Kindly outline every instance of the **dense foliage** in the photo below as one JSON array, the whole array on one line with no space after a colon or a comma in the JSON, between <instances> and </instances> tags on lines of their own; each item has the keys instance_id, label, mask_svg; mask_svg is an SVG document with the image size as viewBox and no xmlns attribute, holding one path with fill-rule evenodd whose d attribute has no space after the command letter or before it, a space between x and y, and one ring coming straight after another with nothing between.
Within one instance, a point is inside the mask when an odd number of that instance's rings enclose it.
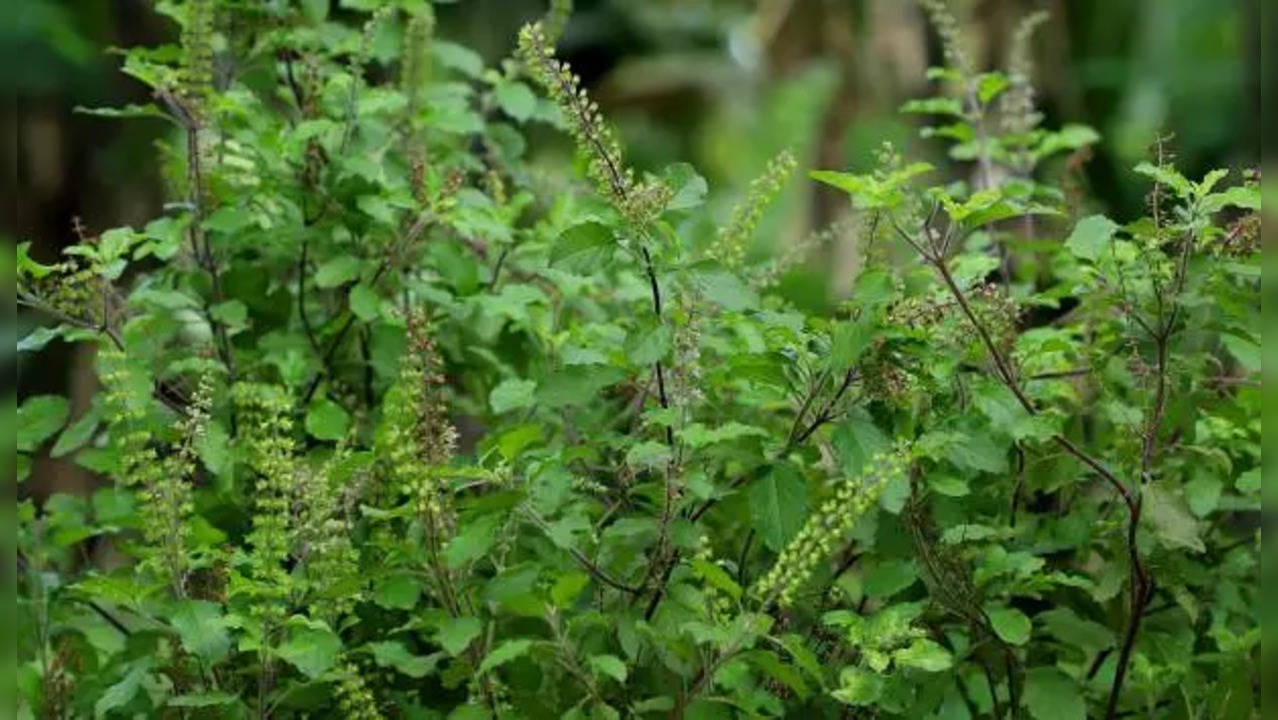
<instances>
[{"instance_id":1,"label":"dense foliage","mask_svg":"<svg viewBox=\"0 0 1278 720\"><path fill-rule=\"evenodd\" d=\"M251 3L193 0L161 6L182 28L180 45L128 50L123 70L154 89L154 104L88 112L171 121L174 141L160 148L174 201L146 227L87 232L52 266L18 248L19 299L51 320L18 344L33 352L54 341L94 343L100 391L75 419L60 396L29 397L19 409L20 478L39 454L73 459L106 480L93 494L20 500L20 712L27 717L698 717L770 716L942 718L1256 717L1260 479L1258 179L1180 175L1162 138L1136 171L1149 181L1148 215L1121 222L1090 212L1062 157L1100 140L1086 126L1041 127L1026 49L1039 16L1022 24L1005 73L975 69L941 0L924 1L947 51L934 96L902 108L934 119L924 134L948 143L952 169L906 161L889 145L859 172L814 171L811 178L848 191L864 257L851 294L835 313L813 313L779 289L807 247L767 256L755 252L755 227L798 163L783 152L725 218L708 212L706 182L687 164L641 174L553 46L569 7L563 1L519 34L512 57L491 69L467 48L436 38L429 2ZM569 180L526 163L525 130L538 125L564 130L578 146L581 175Z\"/></svg>"}]
</instances>

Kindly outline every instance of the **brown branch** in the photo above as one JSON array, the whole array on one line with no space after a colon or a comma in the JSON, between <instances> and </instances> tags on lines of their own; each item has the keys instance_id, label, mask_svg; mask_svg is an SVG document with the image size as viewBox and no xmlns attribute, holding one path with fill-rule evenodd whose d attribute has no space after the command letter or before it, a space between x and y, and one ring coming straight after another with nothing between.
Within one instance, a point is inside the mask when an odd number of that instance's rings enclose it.
<instances>
[{"instance_id":1,"label":"brown branch","mask_svg":"<svg viewBox=\"0 0 1278 720\"><path fill-rule=\"evenodd\" d=\"M1038 411L1017 382L1009 364L994 342L985 326L978 320L943 260L938 258L924 257L937 272L967 318L969 322L976 330L996 366L997 373L1005 386L1009 389L1029 415L1036 416ZM1060 433L1053 435L1053 440L1068 453L1085 464L1109 483L1120 495L1130 510L1135 507L1135 499L1131 491L1109 470L1097 460L1079 448L1071 441Z\"/></svg>"},{"instance_id":2,"label":"brown branch","mask_svg":"<svg viewBox=\"0 0 1278 720\"><path fill-rule=\"evenodd\" d=\"M1106 717L1110 720L1114 718L1130 658L1138 633L1143 612L1152 594L1154 584L1140 558L1136 535L1142 508L1142 498L1127 487L1102 464L1059 432L1052 437L1064 450L1096 472L1119 492L1128 510L1127 546L1132 575L1131 610L1108 699ZM975 315L949 270L942 252L929 253L920 251L921 256L937 273L981 339L996 367L998 376L1030 416L1038 415L1037 410L1018 383L1009 363L992 339L988 331ZM1165 396L1166 342L1171 325L1161 324L1155 339L1159 346L1159 387L1151 417L1161 423ZM1153 459L1153 442L1148 438L1156 436L1156 427L1147 429L1146 445L1142 461L1142 478L1147 478ZM1183 287L1183 274L1189 251L1182 249L1181 264L1178 268L1178 287ZM924 232L930 236L929 226L925 223ZM898 235L907 236L897 225ZM920 245L910 242L917 250Z\"/></svg>"}]
</instances>

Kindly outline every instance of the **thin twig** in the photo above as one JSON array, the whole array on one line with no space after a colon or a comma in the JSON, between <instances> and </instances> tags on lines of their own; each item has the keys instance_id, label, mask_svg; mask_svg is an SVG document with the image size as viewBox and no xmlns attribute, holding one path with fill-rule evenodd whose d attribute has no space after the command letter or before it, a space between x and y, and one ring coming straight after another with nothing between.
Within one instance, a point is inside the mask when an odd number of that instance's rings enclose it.
<instances>
[{"instance_id":1,"label":"thin twig","mask_svg":"<svg viewBox=\"0 0 1278 720\"><path fill-rule=\"evenodd\" d=\"M642 586L633 586L620 581L612 577L582 553L570 546L564 548L582 568L601 582L615 589L634 595L642 594L643 590ZM530 507L524 505L523 509L526 516L541 530L549 535L551 531L550 527L540 515Z\"/></svg>"}]
</instances>

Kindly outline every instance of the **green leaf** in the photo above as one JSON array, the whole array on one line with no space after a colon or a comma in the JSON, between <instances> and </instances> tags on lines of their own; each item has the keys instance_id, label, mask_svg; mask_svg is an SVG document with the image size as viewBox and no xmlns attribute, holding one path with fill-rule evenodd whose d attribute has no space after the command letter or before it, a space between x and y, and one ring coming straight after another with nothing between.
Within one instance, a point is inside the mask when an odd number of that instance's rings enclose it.
<instances>
[{"instance_id":1,"label":"green leaf","mask_svg":"<svg viewBox=\"0 0 1278 720\"><path fill-rule=\"evenodd\" d=\"M897 664L930 672L940 672L953 667L953 656L946 648L929 639L920 638L915 640L907 647L893 652L893 658Z\"/></svg>"},{"instance_id":2,"label":"green leaf","mask_svg":"<svg viewBox=\"0 0 1278 720\"><path fill-rule=\"evenodd\" d=\"M482 631L483 626L481 621L474 617L449 617L440 623L436 638L440 645L452 656L459 656Z\"/></svg>"},{"instance_id":3,"label":"green leaf","mask_svg":"<svg viewBox=\"0 0 1278 720\"><path fill-rule=\"evenodd\" d=\"M1006 76L998 72L991 72L980 75L977 87L977 92L978 98L981 104L987 104L1010 86L1010 82Z\"/></svg>"},{"instance_id":4,"label":"green leaf","mask_svg":"<svg viewBox=\"0 0 1278 720\"><path fill-rule=\"evenodd\" d=\"M939 494L951 497L963 497L971 494L971 488L966 480L955 476L933 471L927 475L926 480L931 489Z\"/></svg>"},{"instance_id":5,"label":"green leaf","mask_svg":"<svg viewBox=\"0 0 1278 720\"><path fill-rule=\"evenodd\" d=\"M123 678L105 689L94 704L94 717L101 718L112 710L125 706L133 699L147 673L148 666L139 661L128 671Z\"/></svg>"},{"instance_id":6,"label":"green leaf","mask_svg":"<svg viewBox=\"0 0 1278 720\"><path fill-rule=\"evenodd\" d=\"M421 587L417 580L410 575L404 574L396 574L383 579L376 585L373 597L377 605L390 609L396 609L409 610L415 607L421 595Z\"/></svg>"},{"instance_id":7,"label":"green leaf","mask_svg":"<svg viewBox=\"0 0 1278 720\"><path fill-rule=\"evenodd\" d=\"M41 350L51 341L62 336L63 332L62 326L54 327L38 327L16 343L16 351L20 353L25 352L37 352Z\"/></svg>"},{"instance_id":8,"label":"green leaf","mask_svg":"<svg viewBox=\"0 0 1278 720\"><path fill-rule=\"evenodd\" d=\"M1208 213L1213 213L1229 206L1258 211L1261 209L1261 194L1259 186L1233 186L1219 193L1210 194L1203 199L1202 204L1204 211Z\"/></svg>"},{"instance_id":9,"label":"green leaf","mask_svg":"<svg viewBox=\"0 0 1278 720\"><path fill-rule=\"evenodd\" d=\"M548 409L588 405L597 401L599 393L604 389L622 380L627 374L620 368L602 365L574 365L557 371L546 377L538 385L536 396L538 401Z\"/></svg>"},{"instance_id":10,"label":"green leaf","mask_svg":"<svg viewBox=\"0 0 1278 720\"><path fill-rule=\"evenodd\" d=\"M54 270L54 267L41 264L30 257L29 250L31 242L24 242L18 244L15 248L15 260L16 270L19 275L28 275L33 278L38 279L45 277Z\"/></svg>"},{"instance_id":11,"label":"green leaf","mask_svg":"<svg viewBox=\"0 0 1278 720\"><path fill-rule=\"evenodd\" d=\"M831 336L830 368L836 372L842 372L855 365L863 352L870 344L878 327L868 313L862 315L859 319L844 321L837 324Z\"/></svg>"},{"instance_id":12,"label":"green leaf","mask_svg":"<svg viewBox=\"0 0 1278 720\"><path fill-rule=\"evenodd\" d=\"M1142 518L1152 526L1156 535L1165 546L1174 549L1187 549L1197 552L1205 552L1206 548L1198 530L1198 522L1190 512L1183 498L1162 486L1159 482L1155 481L1148 484L1143 490L1143 509Z\"/></svg>"},{"instance_id":13,"label":"green leaf","mask_svg":"<svg viewBox=\"0 0 1278 720\"><path fill-rule=\"evenodd\" d=\"M958 468L998 474L1005 471L1007 467L1007 452L1010 442L998 442L990 433L977 430L970 433L956 434L946 448L944 457Z\"/></svg>"},{"instance_id":14,"label":"green leaf","mask_svg":"<svg viewBox=\"0 0 1278 720\"><path fill-rule=\"evenodd\" d=\"M1144 161L1133 168L1135 172L1146 176L1153 181L1171 188L1179 196L1183 198L1191 195L1195 188L1194 184L1173 167L1169 165L1157 165Z\"/></svg>"},{"instance_id":15,"label":"green leaf","mask_svg":"<svg viewBox=\"0 0 1278 720\"><path fill-rule=\"evenodd\" d=\"M833 433L832 442L839 456L844 474L849 477L858 477L866 463L873 457L890 449L891 441L885 433L877 427L872 416L862 407L855 406L849 410L847 419L838 426Z\"/></svg>"},{"instance_id":16,"label":"green leaf","mask_svg":"<svg viewBox=\"0 0 1278 720\"><path fill-rule=\"evenodd\" d=\"M1062 642L1082 649L1089 652L1100 652L1115 646L1115 636L1109 628L1094 621L1079 618L1071 608L1059 607L1039 614L1035 617L1047 632Z\"/></svg>"},{"instance_id":17,"label":"green leaf","mask_svg":"<svg viewBox=\"0 0 1278 720\"><path fill-rule=\"evenodd\" d=\"M1229 352L1247 372L1258 373L1262 370L1261 350L1258 344L1234 334L1222 334L1220 338L1222 343Z\"/></svg>"},{"instance_id":18,"label":"green leaf","mask_svg":"<svg viewBox=\"0 0 1278 720\"><path fill-rule=\"evenodd\" d=\"M538 384L533 380L517 379L510 378L503 381L490 391L489 402L494 413L502 413L511 410L532 407L535 403L534 394Z\"/></svg>"},{"instance_id":19,"label":"green leaf","mask_svg":"<svg viewBox=\"0 0 1278 720\"><path fill-rule=\"evenodd\" d=\"M522 82L514 81L503 81L495 87L495 96L502 111L519 122L524 122L532 115L536 105L536 97L530 88Z\"/></svg>"},{"instance_id":20,"label":"green leaf","mask_svg":"<svg viewBox=\"0 0 1278 720\"><path fill-rule=\"evenodd\" d=\"M445 66L456 70L472 78L479 78L483 71L483 60L479 54L461 45L451 42L436 39L430 42L430 47L438 60Z\"/></svg>"},{"instance_id":21,"label":"green leaf","mask_svg":"<svg viewBox=\"0 0 1278 720\"><path fill-rule=\"evenodd\" d=\"M247 325L248 317L248 308L242 301L233 299L214 305L210 308L210 314L214 319L232 330L244 329Z\"/></svg>"},{"instance_id":22,"label":"green leaf","mask_svg":"<svg viewBox=\"0 0 1278 720\"><path fill-rule=\"evenodd\" d=\"M204 220L203 227L208 230L224 234L234 235L251 226L253 222L252 214L242 209L228 205L217 209Z\"/></svg>"},{"instance_id":23,"label":"green leaf","mask_svg":"<svg viewBox=\"0 0 1278 720\"><path fill-rule=\"evenodd\" d=\"M1207 475L1198 475L1184 485L1184 494L1188 507L1196 517L1202 518L1207 516L1218 508L1224 484L1220 478Z\"/></svg>"},{"instance_id":24,"label":"green leaf","mask_svg":"<svg viewBox=\"0 0 1278 720\"><path fill-rule=\"evenodd\" d=\"M694 572L711 586L726 593L734 600L740 600L743 591L739 584L722 568L717 564L701 558L694 558L691 562L691 566Z\"/></svg>"},{"instance_id":25,"label":"green leaf","mask_svg":"<svg viewBox=\"0 0 1278 720\"><path fill-rule=\"evenodd\" d=\"M127 523L133 519L136 511L136 495L131 491L121 487L103 487L93 493L92 502L94 510L94 516L98 523L109 525L119 525Z\"/></svg>"},{"instance_id":26,"label":"green leaf","mask_svg":"<svg viewBox=\"0 0 1278 720\"><path fill-rule=\"evenodd\" d=\"M1076 682L1056 667L1040 667L1029 670L1026 674L1023 701L1033 720L1086 720L1087 714L1085 701Z\"/></svg>"},{"instance_id":27,"label":"green leaf","mask_svg":"<svg viewBox=\"0 0 1278 720\"><path fill-rule=\"evenodd\" d=\"M164 706L169 707L200 708L213 707L232 704L240 699L238 694L227 692L204 692L172 696L165 701Z\"/></svg>"},{"instance_id":28,"label":"green leaf","mask_svg":"<svg viewBox=\"0 0 1278 720\"><path fill-rule=\"evenodd\" d=\"M703 204L708 191L706 180L688 163L676 163L667 167L663 173L663 182L674 191L665 209L669 211L687 210Z\"/></svg>"},{"instance_id":29,"label":"green leaf","mask_svg":"<svg viewBox=\"0 0 1278 720\"><path fill-rule=\"evenodd\" d=\"M676 431L676 436L689 446L695 449L718 443L730 442L743 437L768 437L768 432L761 428L736 422L730 422L720 427L710 429L700 423L692 423Z\"/></svg>"},{"instance_id":30,"label":"green leaf","mask_svg":"<svg viewBox=\"0 0 1278 720\"><path fill-rule=\"evenodd\" d=\"M372 654L377 665L381 667L389 667L409 677L419 679L434 673L439 661L439 656L420 656L412 654L401 642L395 641L370 642L368 648Z\"/></svg>"},{"instance_id":31,"label":"green leaf","mask_svg":"<svg viewBox=\"0 0 1278 720\"><path fill-rule=\"evenodd\" d=\"M1260 490L1262 486L1262 473L1260 468L1256 467L1240 474L1234 483L1234 487L1240 492L1246 494L1251 494Z\"/></svg>"},{"instance_id":32,"label":"green leaf","mask_svg":"<svg viewBox=\"0 0 1278 720\"><path fill-rule=\"evenodd\" d=\"M1031 620L1020 610L1007 606L997 605L986 608L986 613L992 627L997 635L1006 642L1015 645L1023 645L1030 639L1032 628Z\"/></svg>"},{"instance_id":33,"label":"green leaf","mask_svg":"<svg viewBox=\"0 0 1278 720\"><path fill-rule=\"evenodd\" d=\"M658 324L645 326L638 328L627 337L625 348L628 359L633 363L640 366L650 365L664 358L669 351L672 336L671 329L665 325Z\"/></svg>"},{"instance_id":34,"label":"green leaf","mask_svg":"<svg viewBox=\"0 0 1278 720\"><path fill-rule=\"evenodd\" d=\"M55 458L62 457L78 449L91 439L101 420L102 411L100 406L94 405L78 419L64 429L50 451L50 456Z\"/></svg>"},{"instance_id":35,"label":"green leaf","mask_svg":"<svg viewBox=\"0 0 1278 720\"><path fill-rule=\"evenodd\" d=\"M532 647L532 641L527 639L506 640L485 657L478 668L477 675L482 675L501 665L526 654Z\"/></svg>"},{"instance_id":36,"label":"green leaf","mask_svg":"<svg viewBox=\"0 0 1278 720\"><path fill-rule=\"evenodd\" d=\"M749 490L750 513L754 528L770 549L778 552L798 533L806 517L807 488L805 480L796 468L789 463L781 462L776 464L765 474L752 483Z\"/></svg>"},{"instance_id":37,"label":"green leaf","mask_svg":"<svg viewBox=\"0 0 1278 720\"><path fill-rule=\"evenodd\" d=\"M510 428L499 435L495 444L502 456L508 460L514 460L522 451L539 443L542 439L542 426L535 423L525 423Z\"/></svg>"},{"instance_id":38,"label":"green leaf","mask_svg":"<svg viewBox=\"0 0 1278 720\"><path fill-rule=\"evenodd\" d=\"M730 311L739 312L755 308L760 301L753 289L733 273L725 271L701 272L696 277L700 290L706 299Z\"/></svg>"},{"instance_id":39,"label":"green leaf","mask_svg":"<svg viewBox=\"0 0 1278 720\"><path fill-rule=\"evenodd\" d=\"M337 441L345 437L350 421L349 414L339 405L325 398L320 398L312 402L305 419L305 424L307 432L317 439L328 441Z\"/></svg>"},{"instance_id":40,"label":"green leaf","mask_svg":"<svg viewBox=\"0 0 1278 720\"><path fill-rule=\"evenodd\" d=\"M992 538L1002 537L1004 531L994 527L978 524L961 523L947 527L942 533L941 539L944 544L958 544L966 542L978 542Z\"/></svg>"},{"instance_id":41,"label":"green leaf","mask_svg":"<svg viewBox=\"0 0 1278 720\"><path fill-rule=\"evenodd\" d=\"M361 282L351 288L348 301L352 313L361 320L367 322L375 320L380 316L381 299L377 294L375 289L368 285Z\"/></svg>"},{"instance_id":42,"label":"green leaf","mask_svg":"<svg viewBox=\"0 0 1278 720\"><path fill-rule=\"evenodd\" d=\"M53 395L40 395L27 398L17 411L16 450L24 452L33 452L42 443L63 427L69 414L69 405L65 397Z\"/></svg>"},{"instance_id":43,"label":"green leaf","mask_svg":"<svg viewBox=\"0 0 1278 720\"><path fill-rule=\"evenodd\" d=\"M210 663L218 663L227 656L231 647L231 639L227 629L228 625L220 604L203 600L183 600L179 601L170 618L170 623L179 636L183 646L190 653Z\"/></svg>"},{"instance_id":44,"label":"green leaf","mask_svg":"<svg viewBox=\"0 0 1278 720\"><path fill-rule=\"evenodd\" d=\"M671 459L671 450L665 443L654 441L644 441L631 447L626 456L627 464L638 467L655 468L663 466Z\"/></svg>"},{"instance_id":45,"label":"green leaf","mask_svg":"<svg viewBox=\"0 0 1278 720\"><path fill-rule=\"evenodd\" d=\"M497 539L497 531L502 519L495 515L486 515L464 523L460 531L449 543L442 553L446 566L450 569L458 569L484 555Z\"/></svg>"},{"instance_id":46,"label":"green leaf","mask_svg":"<svg viewBox=\"0 0 1278 720\"><path fill-rule=\"evenodd\" d=\"M334 665L342 649L341 639L322 621L308 620L298 616L289 622L292 626L289 639L276 649L279 656L294 666L309 678L314 679L320 676Z\"/></svg>"},{"instance_id":47,"label":"green leaf","mask_svg":"<svg viewBox=\"0 0 1278 720\"><path fill-rule=\"evenodd\" d=\"M766 650L756 650L746 655L752 664L773 679L792 690L800 699L805 700L811 696L811 692L802 676L794 666L782 662L777 653Z\"/></svg>"},{"instance_id":48,"label":"green leaf","mask_svg":"<svg viewBox=\"0 0 1278 720\"><path fill-rule=\"evenodd\" d=\"M899 111L906 114L924 114L947 115L960 118L966 116L961 103L957 98L943 97L934 97L909 100L902 104Z\"/></svg>"},{"instance_id":49,"label":"green leaf","mask_svg":"<svg viewBox=\"0 0 1278 720\"><path fill-rule=\"evenodd\" d=\"M232 452L229 434L222 424L216 421L211 421L207 426L205 432L196 439L195 447L200 459L213 475L221 476L232 468Z\"/></svg>"},{"instance_id":50,"label":"green leaf","mask_svg":"<svg viewBox=\"0 0 1278 720\"><path fill-rule=\"evenodd\" d=\"M806 639L794 633L789 633L780 637L781 645L789 652L795 663L821 685L825 685L824 679L825 675L823 667L814 651L808 647Z\"/></svg>"},{"instance_id":51,"label":"green leaf","mask_svg":"<svg viewBox=\"0 0 1278 720\"><path fill-rule=\"evenodd\" d=\"M627 669L625 663L615 655L607 654L601 655L593 655L588 660L588 664L596 673L610 677L619 683L624 684L627 677Z\"/></svg>"},{"instance_id":52,"label":"green leaf","mask_svg":"<svg viewBox=\"0 0 1278 720\"><path fill-rule=\"evenodd\" d=\"M551 588L550 594L552 601L556 607L564 608L572 604L580 594L589 584L591 576L582 572L567 572L560 576Z\"/></svg>"},{"instance_id":53,"label":"green leaf","mask_svg":"<svg viewBox=\"0 0 1278 720\"><path fill-rule=\"evenodd\" d=\"M331 259L321 265L315 273L314 278L315 286L324 289L337 287L356 279L360 272L360 262L358 258L348 255L342 255Z\"/></svg>"},{"instance_id":54,"label":"green leaf","mask_svg":"<svg viewBox=\"0 0 1278 720\"><path fill-rule=\"evenodd\" d=\"M550 264L565 271L580 274L594 274L610 260L617 245L611 229L601 223L594 221L590 221L570 227L559 235L551 251Z\"/></svg>"},{"instance_id":55,"label":"green leaf","mask_svg":"<svg viewBox=\"0 0 1278 720\"><path fill-rule=\"evenodd\" d=\"M1093 262L1097 261L1108 246L1119 225L1102 215L1091 215L1079 221L1065 243L1066 248L1077 257Z\"/></svg>"},{"instance_id":56,"label":"green leaf","mask_svg":"<svg viewBox=\"0 0 1278 720\"><path fill-rule=\"evenodd\" d=\"M852 666L844 668L840 675L840 687L830 694L837 700L845 704L855 706L866 706L871 705L878 701L884 691L884 681L883 677L875 673Z\"/></svg>"},{"instance_id":57,"label":"green leaf","mask_svg":"<svg viewBox=\"0 0 1278 720\"><path fill-rule=\"evenodd\" d=\"M1071 123L1063 126L1059 131L1046 133L1036 152L1037 157L1042 158L1063 150L1073 150L1100 142L1101 136L1092 128L1083 124Z\"/></svg>"},{"instance_id":58,"label":"green leaf","mask_svg":"<svg viewBox=\"0 0 1278 720\"><path fill-rule=\"evenodd\" d=\"M98 258L105 263L109 263L124 256L135 240L141 237L132 228L122 227L107 230L101 233L98 239Z\"/></svg>"},{"instance_id":59,"label":"green leaf","mask_svg":"<svg viewBox=\"0 0 1278 720\"><path fill-rule=\"evenodd\" d=\"M327 18L329 9L330 0L301 0L301 4L304 16L312 23L318 24L322 22Z\"/></svg>"},{"instance_id":60,"label":"green leaf","mask_svg":"<svg viewBox=\"0 0 1278 720\"><path fill-rule=\"evenodd\" d=\"M876 597L887 598L913 585L918 579L918 573L916 565L910 560L886 560L878 563L874 568L867 572L865 580L865 592Z\"/></svg>"}]
</instances>

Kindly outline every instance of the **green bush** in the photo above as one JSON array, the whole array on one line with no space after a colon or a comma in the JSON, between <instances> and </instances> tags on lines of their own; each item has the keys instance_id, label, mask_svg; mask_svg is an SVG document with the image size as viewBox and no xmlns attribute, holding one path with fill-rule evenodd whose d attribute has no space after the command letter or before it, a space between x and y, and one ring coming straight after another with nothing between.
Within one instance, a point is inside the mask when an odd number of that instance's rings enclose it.
<instances>
[{"instance_id":1,"label":"green bush","mask_svg":"<svg viewBox=\"0 0 1278 720\"><path fill-rule=\"evenodd\" d=\"M490 69L469 49L437 38L429 2L328 4L192 1L163 7L182 26L181 45L128 50L123 70L153 88L155 103L90 113L171 121L174 141L159 148L173 202L147 226L85 234L56 266L39 264L18 247L19 301L51 319L17 346L32 352L55 340L93 345L101 389L74 419L63 397L31 396L19 407L19 481L39 454L69 459L104 478L94 493L19 500L21 717L871 717L916 718L1257 717L1260 463L1258 186L1252 176L1183 178L1160 140L1137 172L1149 180L1149 215L1122 223L1092 213L1060 157L1099 140L1086 126L1041 127L1025 48L1038 16L1021 25L1007 72L977 72L940 1L925 2L947 49L935 96L903 107L934 119L923 134L948 142L952 169L905 161L889 145L860 172L812 171L811 178L848 191L863 259L849 297L832 313L812 313L779 291L808 247L765 258L751 251L756 225L797 164L787 153L772 162L728 218L710 216L705 181L687 164L641 175L552 46L567 4L522 31L513 57ZM565 183L526 162L525 128L539 124L567 131L578 147L584 178Z\"/></svg>"}]
</instances>

